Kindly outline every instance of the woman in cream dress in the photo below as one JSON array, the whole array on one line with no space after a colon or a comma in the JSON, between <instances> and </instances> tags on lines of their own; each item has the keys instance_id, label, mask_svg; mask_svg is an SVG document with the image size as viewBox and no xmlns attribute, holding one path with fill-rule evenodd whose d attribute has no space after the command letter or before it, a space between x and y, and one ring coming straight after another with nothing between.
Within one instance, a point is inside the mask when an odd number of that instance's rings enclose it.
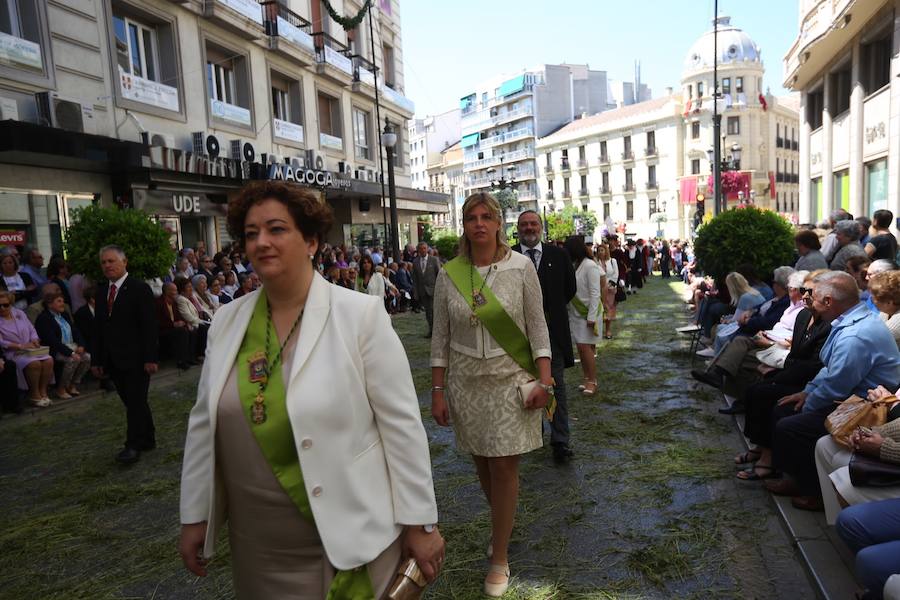
<instances>
[{"instance_id":1,"label":"woman in cream dress","mask_svg":"<svg viewBox=\"0 0 900 600\"><path fill-rule=\"evenodd\" d=\"M599 265L606 278L606 286L602 293L604 307L603 320L603 334L606 339L612 339L611 328L611 324L616 318L616 295L618 283L620 277L618 263L615 259L611 258L609 247L605 244L597 247L596 256Z\"/></svg>"},{"instance_id":2,"label":"woman in cream dress","mask_svg":"<svg viewBox=\"0 0 900 600\"><path fill-rule=\"evenodd\" d=\"M468 266L472 282L476 269L484 286L473 285L473 290L488 288L530 343L531 356L539 373L539 382L524 402L518 398L518 386L534 378L510 356L473 313L474 297L463 297L444 268L437 277L434 301L434 322L431 353L432 379L432 413L439 426L453 426L459 451L472 454L483 491L491 507L492 541L489 553L491 564L485 583L485 593L496 598L506 591L509 578L508 549L518 497L518 464L520 455L542 446L540 409L547 404L552 386L550 371L550 341L544 315L540 281L532 263L527 257L511 251L502 236L502 217L496 200L485 192L469 196L463 206L464 234L460 241L459 260Z\"/></svg>"},{"instance_id":3,"label":"woman in cream dress","mask_svg":"<svg viewBox=\"0 0 900 600\"><path fill-rule=\"evenodd\" d=\"M587 316L583 315L573 304L575 299L568 305L569 326L572 338L578 350L583 374L582 393L587 396L593 395L597 389L595 356L596 346L602 339L597 329L598 323L602 318L603 306L602 290L606 287L606 278L599 266L588 254L587 247L580 236L572 236L566 240L565 247L575 267L576 289L576 297L582 306L587 308Z\"/></svg>"}]
</instances>

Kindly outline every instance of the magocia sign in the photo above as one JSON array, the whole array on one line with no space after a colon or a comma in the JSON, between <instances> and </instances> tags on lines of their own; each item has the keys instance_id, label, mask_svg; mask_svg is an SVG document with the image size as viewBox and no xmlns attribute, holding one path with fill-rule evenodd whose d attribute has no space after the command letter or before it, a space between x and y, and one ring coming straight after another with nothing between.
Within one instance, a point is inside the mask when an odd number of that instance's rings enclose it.
<instances>
[{"instance_id":1,"label":"magocia sign","mask_svg":"<svg viewBox=\"0 0 900 600\"><path fill-rule=\"evenodd\" d=\"M285 164L270 164L267 174L268 180L281 180L294 182L310 186L344 188L350 188L351 182L347 179L335 178L331 172L309 169L300 168L294 169L291 165Z\"/></svg>"}]
</instances>

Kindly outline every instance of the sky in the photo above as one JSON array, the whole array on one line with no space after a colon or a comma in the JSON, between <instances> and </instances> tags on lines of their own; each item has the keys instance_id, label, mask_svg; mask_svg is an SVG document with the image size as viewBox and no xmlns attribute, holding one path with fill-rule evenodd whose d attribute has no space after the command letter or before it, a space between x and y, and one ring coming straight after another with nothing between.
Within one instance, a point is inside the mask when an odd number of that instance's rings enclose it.
<instances>
[{"instance_id":1,"label":"sky","mask_svg":"<svg viewBox=\"0 0 900 600\"><path fill-rule=\"evenodd\" d=\"M606 70L610 79L633 81L635 60L641 62L641 80L651 87L654 98L663 95L667 86L679 89L683 60L694 41L712 27L713 0L557 0L550 2L535 0L403 0L401 14L405 94L416 103L416 117L438 114L459 106L459 99L484 79L544 63L586 63L595 70ZM766 70L764 83L776 96L787 92L781 83L782 59L798 34L798 0L719 0L719 14L731 16L731 24L745 31L759 45Z\"/></svg>"}]
</instances>

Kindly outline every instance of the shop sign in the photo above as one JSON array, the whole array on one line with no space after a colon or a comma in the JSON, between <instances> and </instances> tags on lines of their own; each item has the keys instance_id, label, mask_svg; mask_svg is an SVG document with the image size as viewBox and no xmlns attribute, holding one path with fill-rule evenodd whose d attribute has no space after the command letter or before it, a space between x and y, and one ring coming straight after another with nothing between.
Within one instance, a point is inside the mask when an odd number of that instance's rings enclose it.
<instances>
[{"instance_id":1,"label":"shop sign","mask_svg":"<svg viewBox=\"0 0 900 600\"><path fill-rule=\"evenodd\" d=\"M222 119L246 126L250 126L252 122L251 118L251 114L248 109L217 100L211 98L211 112L214 117Z\"/></svg>"},{"instance_id":2,"label":"shop sign","mask_svg":"<svg viewBox=\"0 0 900 600\"><path fill-rule=\"evenodd\" d=\"M11 64L17 66L23 66L39 70L43 69L40 46L36 43L1 32L0 33L0 63Z\"/></svg>"},{"instance_id":3,"label":"shop sign","mask_svg":"<svg viewBox=\"0 0 900 600\"><path fill-rule=\"evenodd\" d=\"M241 14L247 18L261 25L262 25L262 7L258 4L256 0L220 0L218 1L235 11Z\"/></svg>"},{"instance_id":4,"label":"shop sign","mask_svg":"<svg viewBox=\"0 0 900 600\"><path fill-rule=\"evenodd\" d=\"M280 16L277 16L277 29L279 37L283 37L298 46L307 50L311 53L315 52L313 37L301 29L293 25Z\"/></svg>"},{"instance_id":5,"label":"shop sign","mask_svg":"<svg viewBox=\"0 0 900 600\"><path fill-rule=\"evenodd\" d=\"M295 182L310 186L323 187L329 187L341 189L350 189L351 183L349 179L335 177L331 172L300 168L294 169L291 165L285 164L270 164L266 177L270 180L279 180Z\"/></svg>"},{"instance_id":6,"label":"shop sign","mask_svg":"<svg viewBox=\"0 0 900 600\"><path fill-rule=\"evenodd\" d=\"M135 207L145 210L153 214L160 214L190 216L225 216L227 209L226 204L211 202L206 195L202 193L158 190L148 190L136 189L134 193Z\"/></svg>"},{"instance_id":7,"label":"shop sign","mask_svg":"<svg viewBox=\"0 0 900 600\"><path fill-rule=\"evenodd\" d=\"M293 123L275 118L277 119L273 119L275 136L279 138L299 143L304 142L304 131L302 125Z\"/></svg>"},{"instance_id":8,"label":"shop sign","mask_svg":"<svg viewBox=\"0 0 900 600\"><path fill-rule=\"evenodd\" d=\"M119 68L121 93L124 98L165 109L178 112L179 108L178 92L176 88L126 73L120 66Z\"/></svg>"},{"instance_id":9,"label":"shop sign","mask_svg":"<svg viewBox=\"0 0 900 600\"><path fill-rule=\"evenodd\" d=\"M0 246L26 245L26 230L14 230L4 229L0 231Z\"/></svg>"}]
</instances>

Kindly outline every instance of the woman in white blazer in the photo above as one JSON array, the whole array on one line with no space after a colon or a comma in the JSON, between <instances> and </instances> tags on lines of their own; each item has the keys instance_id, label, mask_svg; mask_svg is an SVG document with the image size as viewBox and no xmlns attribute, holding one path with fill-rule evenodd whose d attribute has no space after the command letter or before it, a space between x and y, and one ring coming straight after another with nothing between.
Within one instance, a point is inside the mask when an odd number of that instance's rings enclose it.
<instances>
[{"instance_id":1,"label":"woman in white blazer","mask_svg":"<svg viewBox=\"0 0 900 600\"><path fill-rule=\"evenodd\" d=\"M368 254L364 254L360 259L359 264L359 276L357 282L357 291L380 298L383 306L386 292L386 285L384 276L377 272L373 259Z\"/></svg>"},{"instance_id":2,"label":"woman in white blazer","mask_svg":"<svg viewBox=\"0 0 900 600\"><path fill-rule=\"evenodd\" d=\"M187 568L203 576L221 524L228 519L235 591L238 598L320 599L343 584L379 598L391 581L402 556L413 556L428 580L434 580L443 559L444 543L435 525L437 516L427 441L405 352L380 301L327 283L313 268L311 260L332 220L330 208L308 192L280 182L251 183L229 206L229 231L242 245L265 286L222 307L210 327L209 346L187 432L181 487L181 554Z\"/></svg>"},{"instance_id":3,"label":"woman in white blazer","mask_svg":"<svg viewBox=\"0 0 900 600\"><path fill-rule=\"evenodd\" d=\"M190 334L191 351L199 360L203 357L207 343L209 322L204 319L205 313L201 314L192 298L194 294L193 286L190 280L182 277L176 277L174 282L178 291L175 301L176 306L186 323Z\"/></svg>"}]
</instances>

